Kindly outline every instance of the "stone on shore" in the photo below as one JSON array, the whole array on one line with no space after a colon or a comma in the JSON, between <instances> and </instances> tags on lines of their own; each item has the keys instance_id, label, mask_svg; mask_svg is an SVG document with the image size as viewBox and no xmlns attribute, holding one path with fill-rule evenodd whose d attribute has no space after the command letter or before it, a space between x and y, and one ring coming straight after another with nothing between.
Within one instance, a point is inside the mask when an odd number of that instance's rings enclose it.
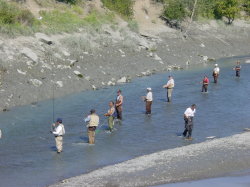
<instances>
[{"instance_id":1,"label":"stone on shore","mask_svg":"<svg viewBox=\"0 0 250 187\"><path fill-rule=\"evenodd\" d=\"M44 43L45 43L49 45L53 44L52 40L46 35L42 33L36 33L35 36L37 39Z\"/></svg>"},{"instance_id":2,"label":"stone on shore","mask_svg":"<svg viewBox=\"0 0 250 187\"><path fill-rule=\"evenodd\" d=\"M118 83L126 83L127 82L127 78L125 77L120 78L117 82Z\"/></svg>"},{"instance_id":3,"label":"stone on shore","mask_svg":"<svg viewBox=\"0 0 250 187\"><path fill-rule=\"evenodd\" d=\"M30 81L34 86L39 87L43 84L42 81L41 81L37 79L30 79Z\"/></svg>"},{"instance_id":4,"label":"stone on shore","mask_svg":"<svg viewBox=\"0 0 250 187\"><path fill-rule=\"evenodd\" d=\"M35 53L30 49L26 47L22 49L21 52L23 54L34 62L36 62L37 64L38 60L38 56L35 54L37 53Z\"/></svg>"}]
</instances>

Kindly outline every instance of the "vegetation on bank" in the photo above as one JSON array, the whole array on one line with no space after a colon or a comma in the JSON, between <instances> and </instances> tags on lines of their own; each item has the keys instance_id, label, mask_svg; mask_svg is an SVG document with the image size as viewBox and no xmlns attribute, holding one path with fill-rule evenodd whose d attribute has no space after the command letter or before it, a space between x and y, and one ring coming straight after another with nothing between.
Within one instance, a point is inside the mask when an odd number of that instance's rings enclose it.
<instances>
[{"instance_id":1,"label":"vegetation on bank","mask_svg":"<svg viewBox=\"0 0 250 187\"><path fill-rule=\"evenodd\" d=\"M84 8L87 1L85 0L35 0L37 4L41 7L40 16L39 18L34 16L30 11L22 6L25 0L14 0L10 1L4 0L0 0L0 33L4 33L10 36L23 35L28 35L35 32L56 33L77 31L80 27L89 26L93 28L96 28L105 23L111 23L114 19L114 14L110 13L101 14L94 10L92 10L88 13L86 13ZM250 0L151 0L162 4L163 8L162 17L166 18L169 22L174 21L179 23L188 20L193 15L192 20L208 19L226 19L228 24L231 24L237 17L244 17L249 19L250 15ZM138 29L138 24L133 19L133 5L136 0L101 0L104 6L120 15L128 21L130 29L136 32Z\"/></svg>"},{"instance_id":2,"label":"vegetation on bank","mask_svg":"<svg viewBox=\"0 0 250 187\"><path fill-rule=\"evenodd\" d=\"M88 26L88 28L97 29L103 24L113 22L114 18L114 14L108 13L102 14L94 10L89 13L84 13L84 3L81 3L81 0L61 0L61 3L57 3L53 0L35 0L41 6L49 7L39 12L40 17L36 17L27 9L23 8L22 4L13 2L7 2L3 0L0 0L0 32L9 36L28 35L37 32L43 32L49 34L78 31L82 27Z\"/></svg>"},{"instance_id":3,"label":"vegetation on bank","mask_svg":"<svg viewBox=\"0 0 250 187\"><path fill-rule=\"evenodd\" d=\"M154 1L162 2L164 5L164 9L163 16L170 20L175 20L182 21L186 19L186 18L190 18L193 12L194 12L194 16L193 18L197 20L201 18L214 19L221 19L225 18L227 19L227 23L230 24L236 19L234 18L240 17L242 12L246 12L249 16L250 12L250 0L156 0Z\"/></svg>"}]
</instances>

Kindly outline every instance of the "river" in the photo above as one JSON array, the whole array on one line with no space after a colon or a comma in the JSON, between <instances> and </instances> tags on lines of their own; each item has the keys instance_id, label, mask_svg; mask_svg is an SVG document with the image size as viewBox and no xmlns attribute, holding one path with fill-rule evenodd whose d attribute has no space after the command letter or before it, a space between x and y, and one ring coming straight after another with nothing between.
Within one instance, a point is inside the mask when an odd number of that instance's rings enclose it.
<instances>
[{"instance_id":1,"label":"river","mask_svg":"<svg viewBox=\"0 0 250 187\"><path fill-rule=\"evenodd\" d=\"M35 105L17 107L8 112L0 113L0 127L3 132L3 137L0 141L0 186L21 187L40 187L52 184L66 178L86 173L99 168L131 159L140 156L156 152L206 141L206 137L213 136L220 138L230 136L242 132L244 128L249 127L250 95L249 96L250 86L248 77L250 72L250 64L243 63L247 57L234 57L217 61L221 69L218 85L213 84L211 74L214 63L210 63L188 67L181 71L165 72L151 76L136 79L131 83L94 91L87 91L55 100L55 117L62 117L66 132L64 139L64 152L58 155L55 151L53 136L49 132L53 117L51 100L41 102ZM117 124L115 132L111 134L106 132L107 124L104 115L108 108L108 101L114 100L118 87L122 90L125 99L124 108L124 120L121 125ZM101 131L97 131L96 146L90 146L84 142L87 142L86 129L83 120L91 108L95 108L101 117ZM193 141L186 141L178 136L184 129L183 114L184 110L193 103L197 104L197 112L194 123ZM154 95L151 118L144 114L144 104L140 97L145 94L147 87L151 87ZM166 92L161 86L166 83L168 74L174 75L176 85L173 95L173 100L172 104L166 103ZM211 83L208 88L209 94L200 94L201 86L200 82L205 74L209 76ZM235 65L236 58L242 60L241 79L235 78L235 73L232 69Z\"/></svg>"}]
</instances>

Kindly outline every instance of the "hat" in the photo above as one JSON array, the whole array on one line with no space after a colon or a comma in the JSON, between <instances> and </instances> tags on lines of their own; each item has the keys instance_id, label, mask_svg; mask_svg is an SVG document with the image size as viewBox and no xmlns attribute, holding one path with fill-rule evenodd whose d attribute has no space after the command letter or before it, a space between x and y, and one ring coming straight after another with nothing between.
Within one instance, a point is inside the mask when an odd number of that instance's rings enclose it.
<instances>
[{"instance_id":1,"label":"hat","mask_svg":"<svg viewBox=\"0 0 250 187\"><path fill-rule=\"evenodd\" d=\"M149 91L153 90L149 87L146 89Z\"/></svg>"},{"instance_id":2,"label":"hat","mask_svg":"<svg viewBox=\"0 0 250 187\"><path fill-rule=\"evenodd\" d=\"M62 123L62 118L57 118L56 122L61 123Z\"/></svg>"},{"instance_id":3,"label":"hat","mask_svg":"<svg viewBox=\"0 0 250 187\"><path fill-rule=\"evenodd\" d=\"M215 64L216 68L218 65L219 64Z\"/></svg>"},{"instance_id":4,"label":"hat","mask_svg":"<svg viewBox=\"0 0 250 187\"><path fill-rule=\"evenodd\" d=\"M91 109L90 112L92 114L96 112L94 109Z\"/></svg>"}]
</instances>

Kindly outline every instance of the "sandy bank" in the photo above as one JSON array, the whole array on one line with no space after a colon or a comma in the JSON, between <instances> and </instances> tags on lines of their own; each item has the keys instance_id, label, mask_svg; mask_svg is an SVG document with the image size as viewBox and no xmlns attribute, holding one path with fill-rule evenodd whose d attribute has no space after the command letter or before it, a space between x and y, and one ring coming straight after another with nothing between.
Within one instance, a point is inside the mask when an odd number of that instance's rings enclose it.
<instances>
[{"instance_id":1,"label":"sandy bank","mask_svg":"<svg viewBox=\"0 0 250 187\"><path fill-rule=\"evenodd\" d=\"M243 170L247 170L250 166L249 155L250 146L249 141L250 140L249 133L244 133L228 137L186 146L154 153L149 155L142 156L122 163L102 168L81 176L63 180L62 182L51 186L54 187L60 187L93 186L97 187L108 186L146 186L190 180L197 180L199 179L220 176L230 172Z\"/></svg>"}]
</instances>

